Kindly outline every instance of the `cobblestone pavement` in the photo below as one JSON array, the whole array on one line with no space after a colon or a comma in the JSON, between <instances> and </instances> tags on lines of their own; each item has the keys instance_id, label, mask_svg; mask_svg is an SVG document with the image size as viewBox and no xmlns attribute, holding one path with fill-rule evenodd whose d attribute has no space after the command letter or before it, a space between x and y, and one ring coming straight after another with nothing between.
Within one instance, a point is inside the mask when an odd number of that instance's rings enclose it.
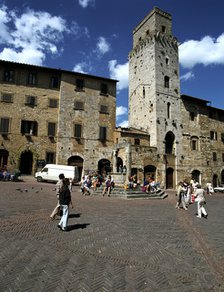
<instances>
[{"instance_id":1,"label":"cobblestone pavement","mask_svg":"<svg viewBox=\"0 0 224 292\"><path fill-rule=\"evenodd\" d=\"M58 220L50 221L49 216L56 204L56 199L53 184L41 183L29 180L24 182L0 182L0 247L0 261L1 265L0 278L0 291L78 291L82 292L95 291L100 292L125 291L129 292L136 291L194 291L224 291L224 194L216 194L207 197L206 208L209 214L208 219L199 219L195 217L196 205L190 205L188 212L182 209L178 210L174 208L176 197L173 191L168 192L169 196L164 200L124 200L110 197L82 196L77 187L74 188L72 195L74 206L70 214L69 223L70 231L62 232L57 228Z\"/></svg>"}]
</instances>

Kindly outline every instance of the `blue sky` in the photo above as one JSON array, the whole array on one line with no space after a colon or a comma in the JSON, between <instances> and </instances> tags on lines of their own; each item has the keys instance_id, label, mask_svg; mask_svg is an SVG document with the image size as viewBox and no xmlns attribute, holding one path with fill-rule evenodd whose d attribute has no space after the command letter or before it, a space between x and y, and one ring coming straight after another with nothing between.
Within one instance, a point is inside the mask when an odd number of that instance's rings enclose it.
<instances>
[{"instance_id":1,"label":"blue sky","mask_svg":"<svg viewBox=\"0 0 224 292\"><path fill-rule=\"evenodd\" d=\"M117 94L117 125L128 126L128 55L132 47L132 31L141 20L156 6L171 14L173 19L173 34L180 43L179 50L181 89L181 93L193 96L211 101L213 107L224 109L224 1L220 0L100 0L10 0L0 1L0 59L80 72L119 80Z\"/></svg>"}]
</instances>

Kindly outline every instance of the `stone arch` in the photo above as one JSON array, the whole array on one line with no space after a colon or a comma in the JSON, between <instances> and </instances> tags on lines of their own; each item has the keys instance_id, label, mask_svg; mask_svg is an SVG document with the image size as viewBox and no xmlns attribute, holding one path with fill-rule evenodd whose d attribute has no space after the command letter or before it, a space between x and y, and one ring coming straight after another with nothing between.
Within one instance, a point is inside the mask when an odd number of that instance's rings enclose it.
<instances>
[{"instance_id":1,"label":"stone arch","mask_svg":"<svg viewBox=\"0 0 224 292\"><path fill-rule=\"evenodd\" d=\"M67 159L67 163L68 165L77 166L78 168L78 176L79 174L78 180L80 181L82 176L83 168L83 162L84 162L83 158L77 155L73 155L75 156L72 156Z\"/></svg>"},{"instance_id":2,"label":"stone arch","mask_svg":"<svg viewBox=\"0 0 224 292\"><path fill-rule=\"evenodd\" d=\"M8 161L9 153L8 151L4 149L0 149L0 166L1 168L6 165L7 166Z\"/></svg>"},{"instance_id":3,"label":"stone arch","mask_svg":"<svg viewBox=\"0 0 224 292\"><path fill-rule=\"evenodd\" d=\"M214 174L212 180L213 187L217 187L218 185L218 175L216 174Z\"/></svg>"},{"instance_id":4,"label":"stone arch","mask_svg":"<svg viewBox=\"0 0 224 292\"><path fill-rule=\"evenodd\" d=\"M195 180L200 183L201 179L201 172L198 170L193 170L191 174L192 175L192 179Z\"/></svg>"},{"instance_id":5,"label":"stone arch","mask_svg":"<svg viewBox=\"0 0 224 292\"><path fill-rule=\"evenodd\" d=\"M168 154L173 154L174 150L174 144L175 136L173 132L169 131L169 133L168 131L165 137L165 153Z\"/></svg>"},{"instance_id":6,"label":"stone arch","mask_svg":"<svg viewBox=\"0 0 224 292\"><path fill-rule=\"evenodd\" d=\"M123 161L121 157L117 157L117 172L119 172L119 167L121 166L123 170Z\"/></svg>"},{"instance_id":7,"label":"stone arch","mask_svg":"<svg viewBox=\"0 0 224 292\"><path fill-rule=\"evenodd\" d=\"M25 174L29 175L32 174L33 164L33 154L30 150L26 150L22 152L21 151L19 162L19 169L21 173L21 174Z\"/></svg>"},{"instance_id":8,"label":"stone arch","mask_svg":"<svg viewBox=\"0 0 224 292\"><path fill-rule=\"evenodd\" d=\"M224 168L221 172L221 184L224 184Z\"/></svg>"},{"instance_id":9,"label":"stone arch","mask_svg":"<svg viewBox=\"0 0 224 292\"><path fill-rule=\"evenodd\" d=\"M156 180L156 167L153 165L148 165L144 167L144 179L146 179L150 176L154 179Z\"/></svg>"},{"instance_id":10,"label":"stone arch","mask_svg":"<svg viewBox=\"0 0 224 292\"><path fill-rule=\"evenodd\" d=\"M102 159L98 161L98 170L99 174L103 175L101 176L106 176L110 171L111 173L111 162L107 159Z\"/></svg>"}]
</instances>

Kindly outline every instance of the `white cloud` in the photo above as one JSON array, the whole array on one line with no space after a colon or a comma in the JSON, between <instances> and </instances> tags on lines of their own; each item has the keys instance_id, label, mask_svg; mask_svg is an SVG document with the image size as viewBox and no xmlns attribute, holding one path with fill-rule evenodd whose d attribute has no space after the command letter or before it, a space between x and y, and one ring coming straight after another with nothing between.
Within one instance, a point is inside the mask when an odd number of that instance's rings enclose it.
<instances>
[{"instance_id":1,"label":"white cloud","mask_svg":"<svg viewBox=\"0 0 224 292\"><path fill-rule=\"evenodd\" d=\"M128 62L124 64L120 65L119 63L118 65L116 60L111 60L110 62L109 60L109 64L110 78L115 79L119 81L118 84L118 90L122 90L123 89L128 88L128 84L129 66Z\"/></svg>"},{"instance_id":2,"label":"white cloud","mask_svg":"<svg viewBox=\"0 0 224 292\"><path fill-rule=\"evenodd\" d=\"M213 64L224 64L224 34L223 32L217 39L211 38L213 37L207 36L203 37L200 41L195 40L191 40L187 41L180 45L179 50L180 64L185 68L192 68L198 64L202 64L205 66Z\"/></svg>"},{"instance_id":3,"label":"white cloud","mask_svg":"<svg viewBox=\"0 0 224 292\"><path fill-rule=\"evenodd\" d=\"M42 51L34 49L28 49L30 48L24 49L20 50L22 51L17 52L16 50L8 48L5 48L0 54L0 59L13 61L16 62L25 63L29 64L42 65L45 59L45 55Z\"/></svg>"},{"instance_id":4,"label":"white cloud","mask_svg":"<svg viewBox=\"0 0 224 292\"><path fill-rule=\"evenodd\" d=\"M65 34L79 34L80 30L77 24L71 26L71 29L67 29L66 22L63 18L51 15L47 12L36 11L28 9L20 15L15 11L8 11L7 6L0 6L0 42L2 45L2 50L0 53L0 58L10 60L10 61L21 62L39 65L43 65L45 59L47 54L54 55L58 54L63 50L57 47L62 43Z\"/></svg>"},{"instance_id":5,"label":"white cloud","mask_svg":"<svg viewBox=\"0 0 224 292\"><path fill-rule=\"evenodd\" d=\"M100 55L104 55L106 53L110 50L110 45L106 40L104 37L99 37L97 44L97 51Z\"/></svg>"},{"instance_id":6,"label":"white cloud","mask_svg":"<svg viewBox=\"0 0 224 292\"><path fill-rule=\"evenodd\" d=\"M127 114L127 108L123 106L118 106L116 109L116 115L117 117Z\"/></svg>"},{"instance_id":7,"label":"white cloud","mask_svg":"<svg viewBox=\"0 0 224 292\"><path fill-rule=\"evenodd\" d=\"M188 72L180 77L180 80L186 81L190 79L194 78L194 73L191 71Z\"/></svg>"},{"instance_id":8,"label":"white cloud","mask_svg":"<svg viewBox=\"0 0 224 292\"><path fill-rule=\"evenodd\" d=\"M86 66L87 68L87 63L83 62L76 64L73 69L74 72L87 73L85 70Z\"/></svg>"},{"instance_id":9,"label":"white cloud","mask_svg":"<svg viewBox=\"0 0 224 292\"><path fill-rule=\"evenodd\" d=\"M6 41L11 41L11 38L9 30L8 25L7 25L10 20L10 18L7 14L7 8L4 6L3 5L0 9L0 44L5 42Z\"/></svg>"},{"instance_id":10,"label":"white cloud","mask_svg":"<svg viewBox=\"0 0 224 292\"><path fill-rule=\"evenodd\" d=\"M84 8L85 8L90 5L94 6L95 2L95 0L79 0L79 5Z\"/></svg>"},{"instance_id":11,"label":"white cloud","mask_svg":"<svg viewBox=\"0 0 224 292\"><path fill-rule=\"evenodd\" d=\"M122 121L122 122L118 124L118 126L126 128L129 126L128 120L126 120Z\"/></svg>"}]
</instances>

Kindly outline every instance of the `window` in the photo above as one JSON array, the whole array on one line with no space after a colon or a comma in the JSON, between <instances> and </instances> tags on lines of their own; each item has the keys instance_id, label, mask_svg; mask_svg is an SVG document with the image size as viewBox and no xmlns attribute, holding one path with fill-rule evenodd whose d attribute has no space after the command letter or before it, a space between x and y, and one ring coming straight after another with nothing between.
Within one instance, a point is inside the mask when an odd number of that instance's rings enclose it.
<instances>
[{"instance_id":1,"label":"window","mask_svg":"<svg viewBox=\"0 0 224 292\"><path fill-rule=\"evenodd\" d=\"M7 68L4 72L3 80L7 82L14 82L14 73L15 75L14 70L8 69Z\"/></svg>"},{"instance_id":2,"label":"window","mask_svg":"<svg viewBox=\"0 0 224 292\"><path fill-rule=\"evenodd\" d=\"M32 121L22 120L21 123L21 133L24 135L35 135L35 136L37 135L37 131L38 125L36 121Z\"/></svg>"},{"instance_id":3,"label":"window","mask_svg":"<svg viewBox=\"0 0 224 292\"><path fill-rule=\"evenodd\" d=\"M52 75L51 80L50 87L53 88L58 88L59 86L59 77L53 76Z\"/></svg>"},{"instance_id":4,"label":"window","mask_svg":"<svg viewBox=\"0 0 224 292\"><path fill-rule=\"evenodd\" d=\"M167 104L167 117L169 120L170 116L170 106L171 106L169 102Z\"/></svg>"},{"instance_id":5,"label":"window","mask_svg":"<svg viewBox=\"0 0 224 292\"><path fill-rule=\"evenodd\" d=\"M80 124L75 124L74 127L74 137L78 139L80 139L82 136L82 125Z\"/></svg>"},{"instance_id":6,"label":"window","mask_svg":"<svg viewBox=\"0 0 224 292\"><path fill-rule=\"evenodd\" d=\"M222 153L222 162L224 162L224 153Z\"/></svg>"},{"instance_id":7,"label":"window","mask_svg":"<svg viewBox=\"0 0 224 292\"><path fill-rule=\"evenodd\" d=\"M166 65L169 65L169 58L167 57L166 56L165 61Z\"/></svg>"},{"instance_id":8,"label":"window","mask_svg":"<svg viewBox=\"0 0 224 292\"><path fill-rule=\"evenodd\" d=\"M107 137L107 127L100 127L99 136L99 140L103 142L106 141Z\"/></svg>"},{"instance_id":9,"label":"window","mask_svg":"<svg viewBox=\"0 0 224 292\"><path fill-rule=\"evenodd\" d=\"M145 87L143 85L143 98L145 98Z\"/></svg>"},{"instance_id":10,"label":"window","mask_svg":"<svg viewBox=\"0 0 224 292\"><path fill-rule=\"evenodd\" d=\"M56 123L53 122L49 122L48 125L48 136L50 137L54 137L56 132Z\"/></svg>"},{"instance_id":11,"label":"window","mask_svg":"<svg viewBox=\"0 0 224 292\"><path fill-rule=\"evenodd\" d=\"M26 96L26 99L25 104L31 106L36 106L36 98L37 100L36 96Z\"/></svg>"},{"instance_id":12,"label":"window","mask_svg":"<svg viewBox=\"0 0 224 292\"><path fill-rule=\"evenodd\" d=\"M217 132L213 131L210 131L210 139L213 140L217 140Z\"/></svg>"},{"instance_id":13,"label":"window","mask_svg":"<svg viewBox=\"0 0 224 292\"><path fill-rule=\"evenodd\" d=\"M162 25L161 30L162 33L165 33L166 31L166 27Z\"/></svg>"},{"instance_id":14,"label":"window","mask_svg":"<svg viewBox=\"0 0 224 292\"><path fill-rule=\"evenodd\" d=\"M0 118L0 133L5 134L9 133L10 121L10 119L8 118Z\"/></svg>"},{"instance_id":15,"label":"window","mask_svg":"<svg viewBox=\"0 0 224 292\"><path fill-rule=\"evenodd\" d=\"M140 145L140 139L139 138L135 138L134 141L135 146L136 145Z\"/></svg>"},{"instance_id":16,"label":"window","mask_svg":"<svg viewBox=\"0 0 224 292\"><path fill-rule=\"evenodd\" d=\"M195 113L194 112L190 112L189 115L191 121L194 121L195 117Z\"/></svg>"},{"instance_id":17,"label":"window","mask_svg":"<svg viewBox=\"0 0 224 292\"><path fill-rule=\"evenodd\" d=\"M224 144L224 133L221 133L221 140Z\"/></svg>"},{"instance_id":18,"label":"window","mask_svg":"<svg viewBox=\"0 0 224 292\"><path fill-rule=\"evenodd\" d=\"M78 91L82 91L84 87L84 80L82 79L76 79L76 90Z\"/></svg>"},{"instance_id":19,"label":"window","mask_svg":"<svg viewBox=\"0 0 224 292\"><path fill-rule=\"evenodd\" d=\"M198 150L198 137L191 137L191 150Z\"/></svg>"},{"instance_id":20,"label":"window","mask_svg":"<svg viewBox=\"0 0 224 292\"><path fill-rule=\"evenodd\" d=\"M213 152L213 161L217 161L217 153L215 152Z\"/></svg>"},{"instance_id":21,"label":"window","mask_svg":"<svg viewBox=\"0 0 224 292\"><path fill-rule=\"evenodd\" d=\"M108 114L108 106L104 105L101 105L100 108L100 113Z\"/></svg>"},{"instance_id":22,"label":"window","mask_svg":"<svg viewBox=\"0 0 224 292\"><path fill-rule=\"evenodd\" d=\"M13 102L13 98L12 94L4 94L3 92L1 99L1 101L10 103Z\"/></svg>"},{"instance_id":23,"label":"window","mask_svg":"<svg viewBox=\"0 0 224 292\"><path fill-rule=\"evenodd\" d=\"M55 152L46 152L46 164L55 164L56 160L55 158L56 158Z\"/></svg>"},{"instance_id":24,"label":"window","mask_svg":"<svg viewBox=\"0 0 224 292\"><path fill-rule=\"evenodd\" d=\"M108 88L107 84L103 83L101 85L101 94L104 95L108 95Z\"/></svg>"},{"instance_id":25,"label":"window","mask_svg":"<svg viewBox=\"0 0 224 292\"><path fill-rule=\"evenodd\" d=\"M164 86L165 88L169 88L170 87L169 83L170 79L168 76L165 76L164 79Z\"/></svg>"},{"instance_id":26,"label":"window","mask_svg":"<svg viewBox=\"0 0 224 292\"><path fill-rule=\"evenodd\" d=\"M29 85L37 85L37 73L33 72L29 72L28 74L28 78L27 83Z\"/></svg>"},{"instance_id":27,"label":"window","mask_svg":"<svg viewBox=\"0 0 224 292\"><path fill-rule=\"evenodd\" d=\"M84 110L84 103L80 101L75 101L74 104L74 109L77 110Z\"/></svg>"},{"instance_id":28,"label":"window","mask_svg":"<svg viewBox=\"0 0 224 292\"><path fill-rule=\"evenodd\" d=\"M56 99L49 99L49 107L53 108L57 108L58 106L58 100Z\"/></svg>"}]
</instances>

